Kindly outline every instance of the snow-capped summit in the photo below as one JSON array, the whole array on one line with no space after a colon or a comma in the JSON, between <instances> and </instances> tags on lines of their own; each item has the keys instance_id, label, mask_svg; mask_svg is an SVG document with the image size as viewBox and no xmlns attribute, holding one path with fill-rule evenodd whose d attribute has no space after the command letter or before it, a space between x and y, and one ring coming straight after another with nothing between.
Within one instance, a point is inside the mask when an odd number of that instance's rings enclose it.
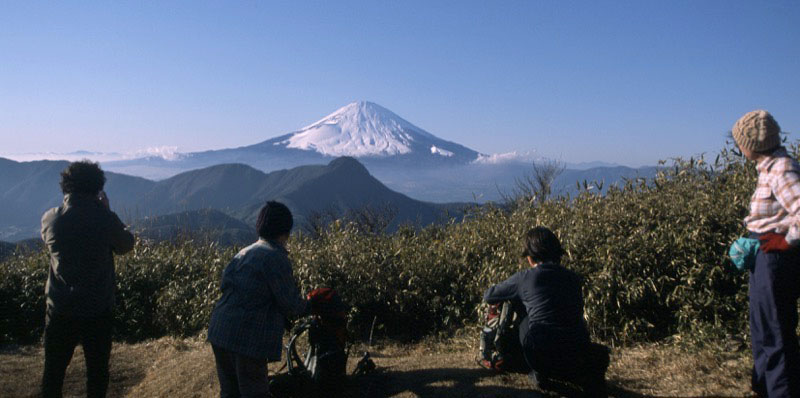
<instances>
[{"instance_id":1,"label":"snow-capped summit","mask_svg":"<svg viewBox=\"0 0 800 398\"><path fill-rule=\"evenodd\" d=\"M272 145L315 152L327 156L344 156L380 158L408 155L422 155L449 158L459 155L473 159L477 158L477 153L460 145L440 139L404 119L387 109L375 103L363 101L348 104L313 124L273 141Z\"/></svg>"},{"instance_id":2,"label":"snow-capped summit","mask_svg":"<svg viewBox=\"0 0 800 398\"><path fill-rule=\"evenodd\" d=\"M462 165L473 163L484 155L464 146L439 138L404 119L386 108L372 102L358 101L347 105L316 122L299 130L271 138L255 144L240 147L179 154L171 158L166 156L150 156L112 162L103 165L123 173L142 175L152 178L165 178L178 172L226 163L243 163L267 171L293 168L301 165L326 164L337 157L348 156L356 159L372 171L380 169L397 170L430 170L439 166Z\"/></svg>"},{"instance_id":3,"label":"snow-capped summit","mask_svg":"<svg viewBox=\"0 0 800 398\"><path fill-rule=\"evenodd\" d=\"M390 111L374 103L362 101L348 104L322 119L292 134L287 140L280 142L290 148L313 150L322 154L332 156L375 156L405 154L410 152L415 133L428 137L433 137L423 130L418 128Z\"/></svg>"}]
</instances>

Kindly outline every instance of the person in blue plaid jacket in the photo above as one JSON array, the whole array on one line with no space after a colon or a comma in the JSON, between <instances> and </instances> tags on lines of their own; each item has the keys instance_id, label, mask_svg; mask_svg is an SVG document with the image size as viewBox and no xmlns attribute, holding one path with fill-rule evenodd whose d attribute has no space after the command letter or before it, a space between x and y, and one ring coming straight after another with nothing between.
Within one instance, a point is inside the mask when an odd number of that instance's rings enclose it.
<instances>
[{"instance_id":1,"label":"person in blue plaid jacket","mask_svg":"<svg viewBox=\"0 0 800 398\"><path fill-rule=\"evenodd\" d=\"M212 344L221 391L220 396L224 398L239 397L270 397L267 375L267 362L280 361L286 319L307 314L311 306L301 295L293 275L291 263L285 246L293 224L291 211L282 203L270 201L261 210L257 221L258 241L240 251L226 267L223 273L221 286L222 294L212 313L208 333L208 341Z\"/></svg>"}]
</instances>

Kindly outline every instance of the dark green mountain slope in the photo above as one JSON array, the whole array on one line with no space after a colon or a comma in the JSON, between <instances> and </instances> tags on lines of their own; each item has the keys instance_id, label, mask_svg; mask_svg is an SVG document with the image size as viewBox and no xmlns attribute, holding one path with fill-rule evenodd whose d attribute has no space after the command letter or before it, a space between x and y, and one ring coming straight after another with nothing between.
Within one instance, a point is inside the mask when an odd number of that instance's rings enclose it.
<instances>
[{"instance_id":1,"label":"dark green mountain slope","mask_svg":"<svg viewBox=\"0 0 800 398\"><path fill-rule=\"evenodd\" d=\"M443 219L446 210L455 209L459 205L441 205L417 201L389 189L369 174L365 167L354 158L344 157L335 159L325 166L303 166L267 174L245 165L237 164L219 165L180 174L160 182L135 205L139 209L147 209L154 215L210 208L221 210L232 216L253 224L260 208L266 200L278 200L287 204L296 216L299 225L309 215L316 213L332 213L341 215L348 211L368 207L390 209L394 217L391 222L392 227L407 222L427 224Z\"/></svg>"},{"instance_id":2,"label":"dark green mountain slope","mask_svg":"<svg viewBox=\"0 0 800 398\"><path fill-rule=\"evenodd\" d=\"M17 162L0 157L0 239L12 241L38 236L39 224L42 214L48 209L59 205L63 198L59 184L61 171L70 163L65 161L47 161ZM134 209L139 197L152 188L156 183L145 179L110 172L106 172L107 183L105 189L110 198L113 209Z\"/></svg>"},{"instance_id":3,"label":"dark green mountain slope","mask_svg":"<svg viewBox=\"0 0 800 398\"><path fill-rule=\"evenodd\" d=\"M241 230L242 226L228 227L230 220L223 220L220 214L239 219L253 226L258 211L267 199L284 201L295 213L297 225L302 225L309 215L320 213L341 215L363 208L388 209L390 230L403 223L427 224L445 219L446 211L456 214L462 205L452 204L443 205L418 201L393 191L372 176L363 165L353 158L336 158L327 165L305 166L276 171L268 174L242 164L223 164L182 173L168 179L156 182L141 178L108 172L106 188L113 209L127 222L148 218L151 226L135 223L156 235L172 236L173 232L199 226L181 224L187 215L162 218L153 217L204 209L216 209L216 213L192 213L192 216L205 220L204 228ZM63 196L59 187L60 173L69 163L65 161L16 162L0 158L0 239L14 241L38 236L40 218L44 211L60 204Z\"/></svg>"},{"instance_id":4,"label":"dark green mountain slope","mask_svg":"<svg viewBox=\"0 0 800 398\"><path fill-rule=\"evenodd\" d=\"M7 257L14 253L16 246L17 245L7 242L0 241L0 262L4 260Z\"/></svg>"},{"instance_id":5,"label":"dark green mountain slope","mask_svg":"<svg viewBox=\"0 0 800 398\"><path fill-rule=\"evenodd\" d=\"M276 192L274 196L282 199L301 214L311 214L317 212L332 211L341 214L350 209L368 208L389 210L394 216L390 224L391 229L402 223L410 223L426 225L438 221L444 221L446 211L451 210L456 214L461 205L441 205L418 201L391 190L369 174L366 168L354 158L344 157L333 160L326 166L305 166L318 172L317 176L290 186L280 192ZM325 204L321 203L320 198L325 198Z\"/></svg>"},{"instance_id":6,"label":"dark green mountain slope","mask_svg":"<svg viewBox=\"0 0 800 398\"><path fill-rule=\"evenodd\" d=\"M167 215L144 218L136 221L132 226L138 236L156 241L182 239L198 239L214 241L224 245L243 245L251 243L256 239L255 228L218 210L210 209L188 211Z\"/></svg>"}]
</instances>

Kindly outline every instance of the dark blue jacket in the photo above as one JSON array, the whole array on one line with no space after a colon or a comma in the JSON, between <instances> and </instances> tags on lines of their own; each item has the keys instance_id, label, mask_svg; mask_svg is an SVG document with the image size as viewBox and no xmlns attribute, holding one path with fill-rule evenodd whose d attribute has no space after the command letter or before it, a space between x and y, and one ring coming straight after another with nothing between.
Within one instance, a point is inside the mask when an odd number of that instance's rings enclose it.
<instances>
[{"instance_id":1,"label":"dark blue jacket","mask_svg":"<svg viewBox=\"0 0 800 398\"><path fill-rule=\"evenodd\" d=\"M488 304L517 300L521 301L527 313L527 333L522 344L532 345L535 349L556 350L569 347L573 348L589 343L589 336L583 315L583 296L581 290L582 278L575 273L555 263L542 263L537 266L516 273L506 280L488 289L484 295L484 299Z\"/></svg>"}]
</instances>

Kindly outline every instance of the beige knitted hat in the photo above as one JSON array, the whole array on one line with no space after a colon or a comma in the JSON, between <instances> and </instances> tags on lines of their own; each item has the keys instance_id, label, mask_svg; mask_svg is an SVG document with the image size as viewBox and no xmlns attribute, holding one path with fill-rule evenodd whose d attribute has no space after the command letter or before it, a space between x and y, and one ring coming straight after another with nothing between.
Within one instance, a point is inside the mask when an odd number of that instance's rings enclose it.
<instances>
[{"instance_id":1,"label":"beige knitted hat","mask_svg":"<svg viewBox=\"0 0 800 398\"><path fill-rule=\"evenodd\" d=\"M736 122L732 129L732 134L738 146L756 152L763 152L777 147L781 144L780 133L780 127L769 112L762 110L756 110L747 113Z\"/></svg>"}]
</instances>

